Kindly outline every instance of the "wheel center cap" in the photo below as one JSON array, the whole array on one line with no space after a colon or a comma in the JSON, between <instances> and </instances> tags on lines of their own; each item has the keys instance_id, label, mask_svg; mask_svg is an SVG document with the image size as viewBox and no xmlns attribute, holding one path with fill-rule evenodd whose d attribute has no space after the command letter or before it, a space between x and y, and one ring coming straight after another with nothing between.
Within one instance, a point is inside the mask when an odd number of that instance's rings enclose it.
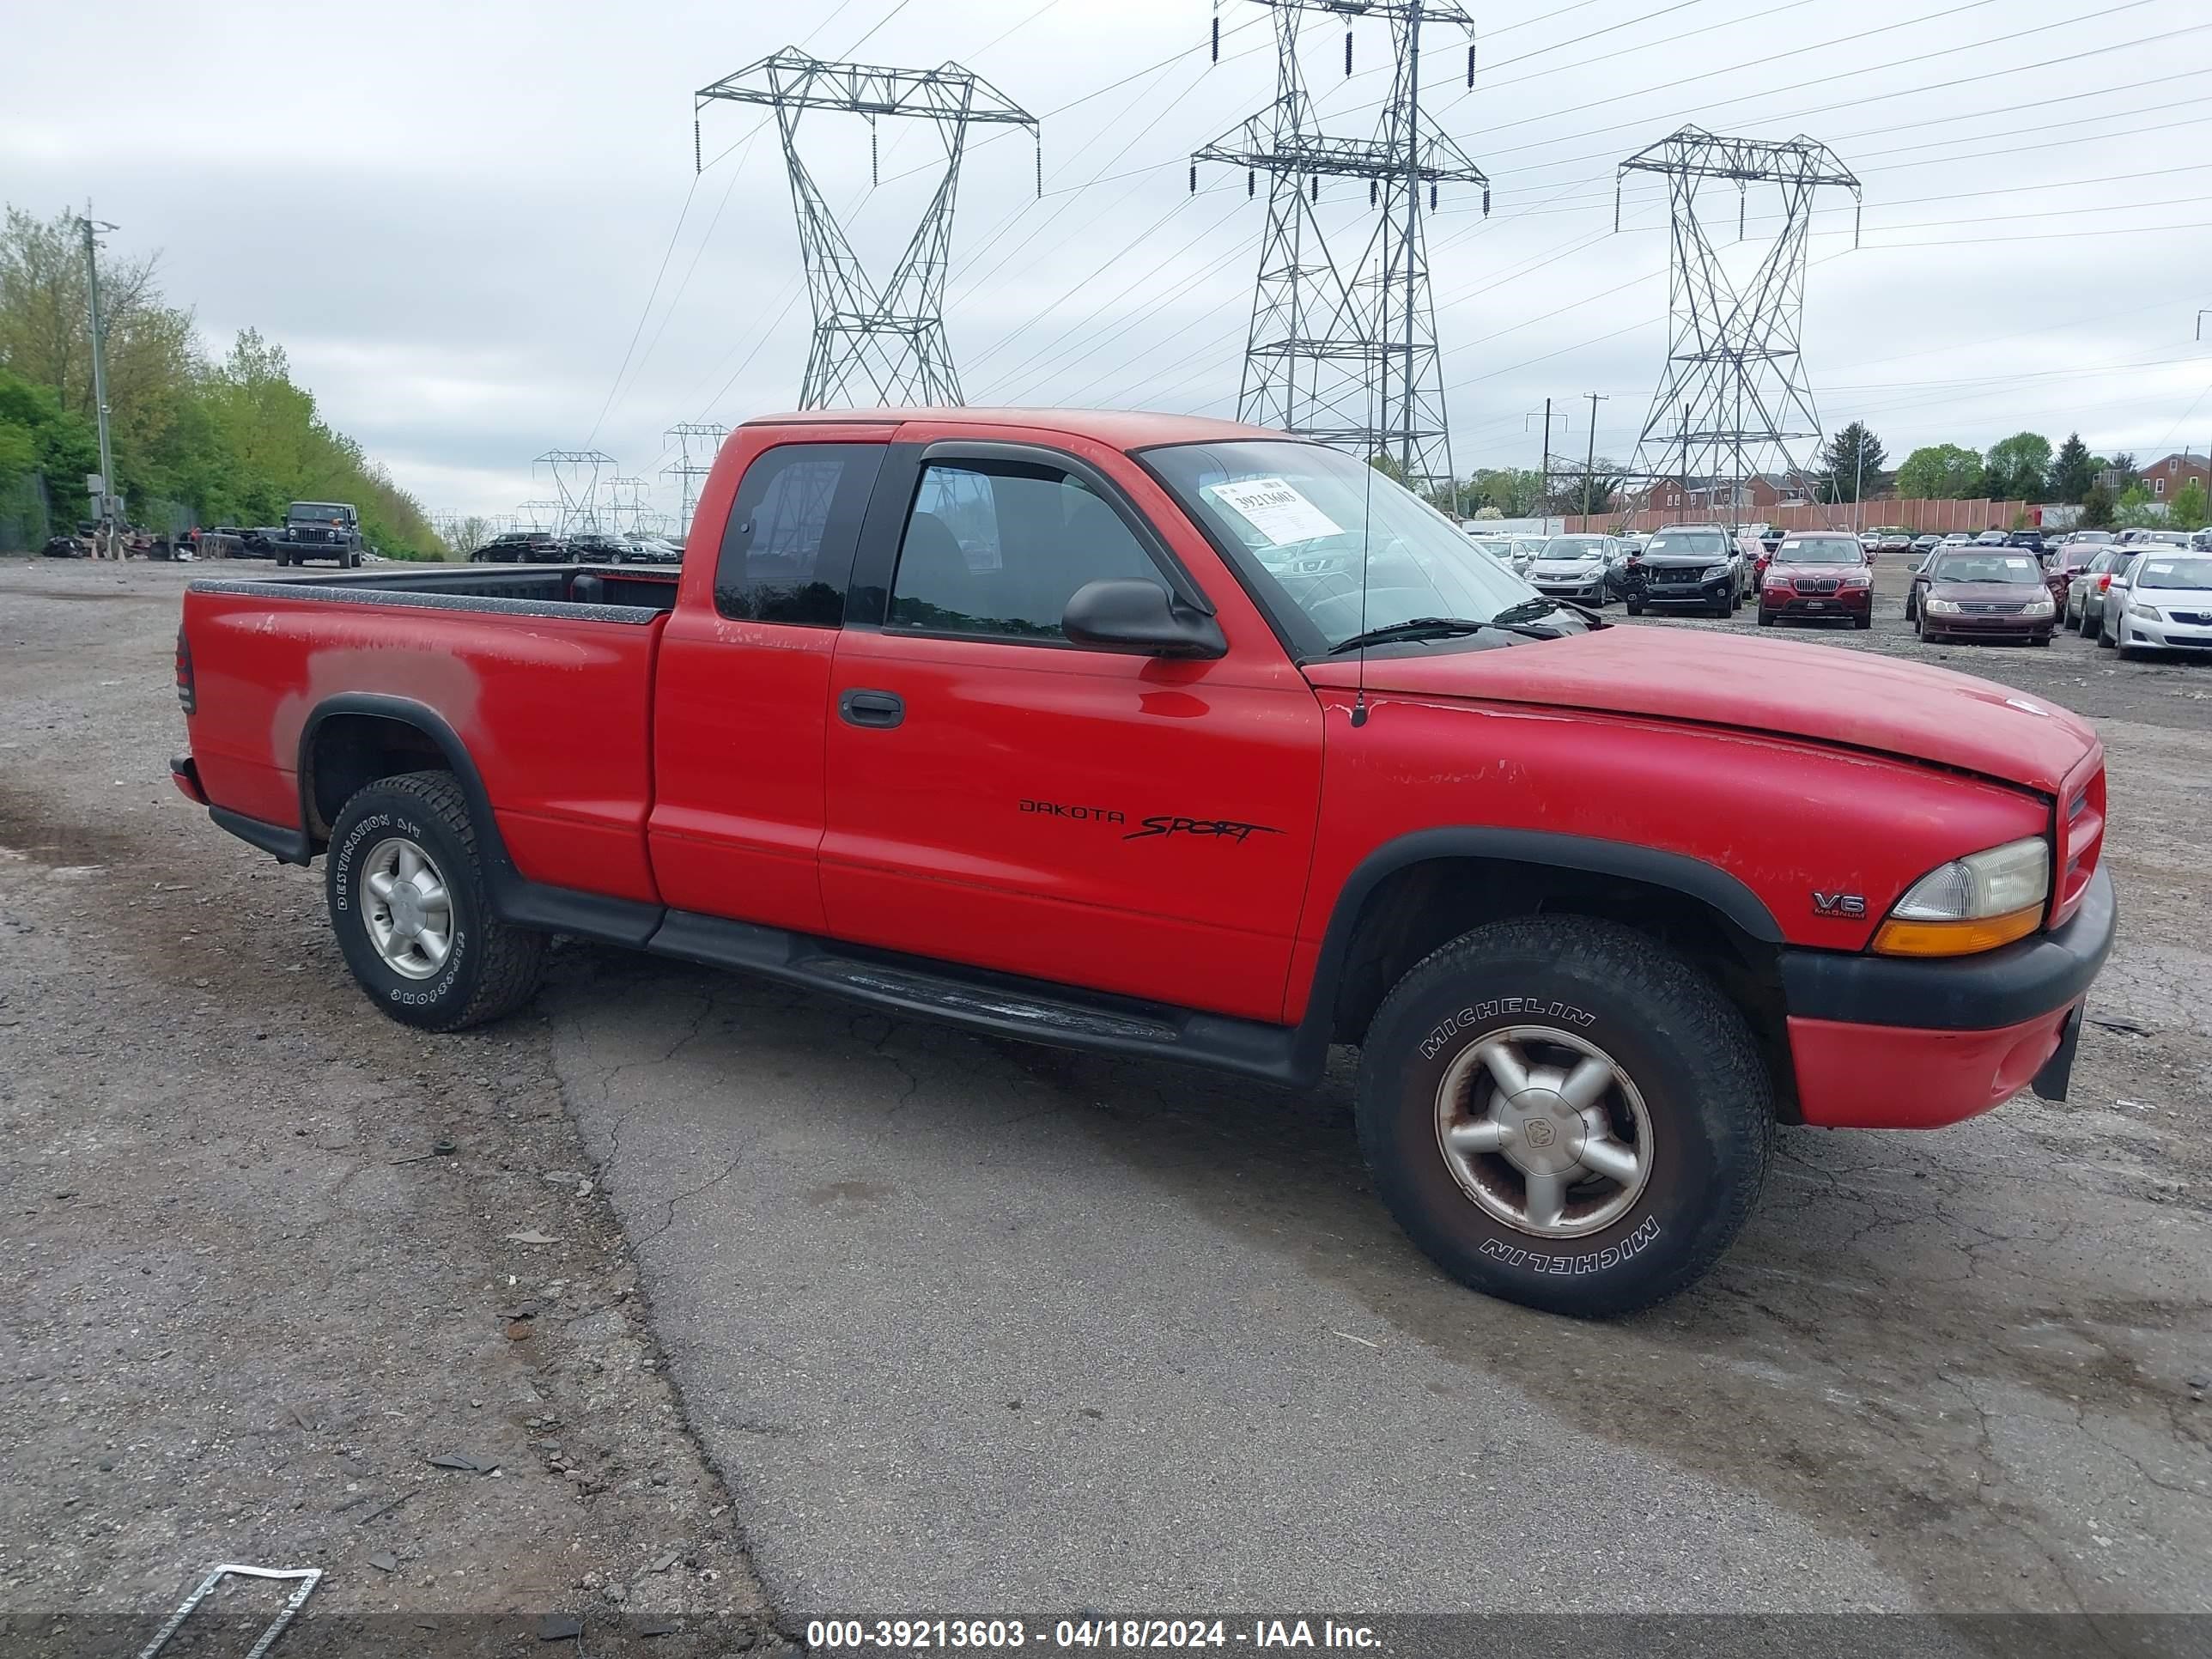
<instances>
[{"instance_id":1,"label":"wheel center cap","mask_svg":"<svg viewBox=\"0 0 2212 1659\"><path fill-rule=\"evenodd\" d=\"M1533 1174L1563 1174L1577 1166L1587 1127L1579 1112L1553 1090L1534 1086L1499 1103L1498 1115L1509 1131L1502 1148L1507 1158L1524 1171Z\"/></svg>"},{"instance_id":2,"label":"wheel center cap","mask_svg":"<svg viewBox=\"0 0 2212 1659\"><path fill-rule=\"evenodd\" d=\"M394 932L404 937L412 938L421 934L424 922L424 912L419 896L411 886L402 884L394 889L388 903Z\"/></svg>"}]
</instances>

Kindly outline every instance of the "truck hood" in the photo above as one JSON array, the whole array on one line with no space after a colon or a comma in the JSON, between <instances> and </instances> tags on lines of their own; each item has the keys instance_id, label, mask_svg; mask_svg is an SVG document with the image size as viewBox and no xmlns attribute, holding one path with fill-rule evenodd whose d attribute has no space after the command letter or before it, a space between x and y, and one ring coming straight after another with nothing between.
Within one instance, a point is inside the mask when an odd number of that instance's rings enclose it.
<instances>
[{"instance_id":1,"label":"truck hood","mask_svg":"<svg viewBox=\"0 0 2212 1659\"><path fill-rule=\"evenodd\" d=\"M1364 668L1366 691L1578 709L1712 725L1870 750L1967 771L2054 795L2097 739L2080 717L2040 697L1953 672L1837 647L1691 630L1617 626L1523 646L1371 655ZM1350 690L1361 681L1357 657L1309 663L1304 672L1315 685Z\"/></svg>"}]
</instances>

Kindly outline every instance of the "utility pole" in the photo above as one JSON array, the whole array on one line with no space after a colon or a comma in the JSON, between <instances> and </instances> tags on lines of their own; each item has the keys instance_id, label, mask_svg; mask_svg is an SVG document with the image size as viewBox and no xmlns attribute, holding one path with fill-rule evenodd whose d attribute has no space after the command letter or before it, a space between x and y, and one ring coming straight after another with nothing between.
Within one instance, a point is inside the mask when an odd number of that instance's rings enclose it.
<instances>
[{"instance_id":1,"label":"utility pole","mask_svg":"<svg viewBox=\"0 0 2212 1659\"><path fill-rule=\"evenodd\" d=\"M118 499L112 461L109 406L106 386L104 353L104 330L100 307L97 266L97 231L115 229L118 227L90 218L91 204L88 199L86 214L80 221L83 236L88 270L91 346L98 446L100 470L100 499L94 504L99 529L94 543L95 556L119 556L113 507Z\"/></svg>"},{"instance_id":2,"label":"utility pole","mask_svg":"<svg viewBox=\"0 0 2212 1659\"><path fill-rule=\"evenodd\" d=\"M1552 424L1555 419L1563 421L1567 418L1564 414L1554 416L1553 410L1553 400L1547 397L1542 416L1544 423L1542 472L1540 477L1540 506L1547 533L1549 534L1549 510L1551 501L1549 447L1549 438ZM1528 419L1535 417L1535 411L1528 411L1524 416L1524 434Z\"/></svg>"},{"instance_id":3,"label":"utility pole","mask_svg":"<svg viewBox=\"0 0 2212 1659\"><path fill-rule=\"evenodd\" d=\"M1591 514L1590 501L1591 489L1594 481L1595 429L1598 402L1610 400L1607 395L1593 392L1584 395L1591 403L1589 440L1583 491L1583 516L1587 519Z\"/></svg>"},{"instance_id":4,"label":"utility pole","mask_svg":"<svg viewBox=\"0 0 2212 1659\"><path fill-rule=\"evenodd\" d=\"M1858 430L1855 441L1855 471L1853 526L1856 532L1863 532L1863 490L1865 432L1863 428Z\"/></svg>"}]
</instances>

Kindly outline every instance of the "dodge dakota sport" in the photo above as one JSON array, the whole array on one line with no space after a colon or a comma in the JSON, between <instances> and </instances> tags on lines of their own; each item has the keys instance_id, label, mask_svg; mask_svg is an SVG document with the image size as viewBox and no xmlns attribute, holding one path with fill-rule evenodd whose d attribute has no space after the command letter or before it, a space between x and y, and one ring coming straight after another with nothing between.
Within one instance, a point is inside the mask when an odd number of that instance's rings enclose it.
<instances>
[{"instance_id":1,"label":"dodge dakota sport","mask_svg":"<svg viewBox=\"0 0 2212 1659\"><path fill-rule=\"evenodd\" d=\"M430 1033L495 1019L528 1000L556 933L744 971L1006 1037L1195 1064L1279 1086L1313 1084L1333 1043L1357 1048L1356 1124L1380 1197L1443 1269L1480 1291L1565 1313L1620 1315L1692 1285L1732 1242L1759 1194L1776 1125L1932 1128L1990 1109L2024 1087L2063 1099L2087 992L2114 935L2102 749L2087 723L2044 699L1937 669L1805 642L1621 624L1540 593L1387 476L1329 447L1241 425L1157 415L961 410L817 412L753 421L731 434L711 471L681 568L480 566L194 581L185 596L175 667L189 737L174 781L222 828L286 861L323 860L329 920L354 977L381 1011Z\"/></svg>"}]
</instances>

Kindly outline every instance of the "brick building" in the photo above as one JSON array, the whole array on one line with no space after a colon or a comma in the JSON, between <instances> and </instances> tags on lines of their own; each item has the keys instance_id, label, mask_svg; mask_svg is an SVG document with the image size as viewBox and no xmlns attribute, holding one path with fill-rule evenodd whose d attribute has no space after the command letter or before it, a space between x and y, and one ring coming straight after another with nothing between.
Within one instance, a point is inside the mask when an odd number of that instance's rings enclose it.
<instances>
[{"instance_id":1,"label":"brick building","mask_svg":"<svg viewBox=\"0 0 2212 1659\"><path fill-rule=\"evenodd\" d=\"M2155 463L2140 469L2141 479L2154 501L2169 501L2191 481L2212 489L2212 463L2185 450L2179 454L2170 454Z\"/></svg>"}]
</instances>

